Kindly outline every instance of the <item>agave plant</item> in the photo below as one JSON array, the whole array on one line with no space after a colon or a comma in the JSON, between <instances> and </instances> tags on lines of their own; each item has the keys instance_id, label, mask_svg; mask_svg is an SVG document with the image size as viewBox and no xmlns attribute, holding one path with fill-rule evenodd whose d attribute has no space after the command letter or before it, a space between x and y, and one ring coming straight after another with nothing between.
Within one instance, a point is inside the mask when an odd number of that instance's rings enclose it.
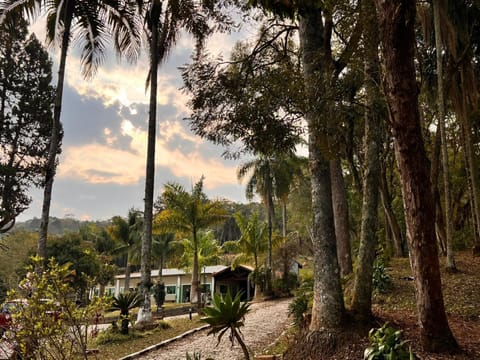
<instances>
[{"instance_id":1,"label":"agave plant","mask_svg":"<svg viewBox=\"0 0 480 360\"><path fill-rule=\"evenodd\" d=\"M244 320L245 316L249 311L250 304L246 302L242 303L241 300L241 293L237 293L233 300L229 291L224 298L216 293L213 297L212 306L204 309L205 316L201 320L212 326L208 334L218 334L218 344L226 332L230 330L229 338L233 346L235 339L236 339L240 345L245 356L245 360L250 360L249 350L243 340L240 328L244 325Z\"/></svg>"},{"instance_id":2,"label":"agave plant","mask_svg":"<svg viewBox=\"0 0 480 360\"><path fill-rule=\"evenodd\" d=\"M113 298L112 309L120 311L121 321L121 333L128 336L129 315L129 311L134 308L140 305L142 299L138 293L134 292L128 292L124 294L120 294Z\"/></svg>"}]
</instances>

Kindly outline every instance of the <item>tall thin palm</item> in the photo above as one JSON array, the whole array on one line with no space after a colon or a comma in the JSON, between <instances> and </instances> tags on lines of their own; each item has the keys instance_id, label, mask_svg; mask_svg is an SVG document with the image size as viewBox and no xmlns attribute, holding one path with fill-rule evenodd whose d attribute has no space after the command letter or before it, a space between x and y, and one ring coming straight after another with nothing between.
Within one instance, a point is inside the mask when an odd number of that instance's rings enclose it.
<instances>
[{"instance_id":1,"label":"tall thin palm","mask_svg":"<svg viewBox=\"0 0 480 360\"><path fill-rule=\"evenodd\" d=\"M200 303L199 288L199 279L198 275L199 271L198 255L199 231L224 220L226 216L226 212L221 202L217 201L210 201L203 192L203 177L194 186L191 193L187 192L182 186L176 183L167 183L164 188L162 199L165 209L158 216L155 221L157 225L165 229L175 231L180 235L191 236L193 243L192 287L192 302L196 300Z\"/></svg>"},{"instance_id":2,"label":"tall thin palm","mask_svg":"<svg viewBox=\"0 0 480 360\"><path fill-rule=\"evenodd\" d=\"M41 220L37 252L40 257L46 259L46 246L52 190L61 138L61 124L60 119L67 54L72 37L81 44L82 50L81 56L82 70L85 77L93 76L97 68L104 58L106 40L109 35L113 35L115 48L118 52L126 54L130 59L135 60L139 47L139 38L136 34L135 18L126 5L126 1L74 0L57 0L53 1L41 0L24 1L20 0L9 0L0 2L0 23L10 16L26 15L33 20L40 14L45 14L47 20L46 25L48 42L59 42L60 48L60 57L57 82L48 159L45 169L45 181Z\"/></svg>"},{"instance_id":3,"label":"tall thin palm","mask_svg":"<svg viewBox=\"0 0 480 360\"><path fill-rule=\"evenodd\" d=\"M247 199L252 199L255 192L260 195L267 211L268 237L268 271L272 271L272 239L274 212L274 204L273 200L274 192L274 184L272 168L272 158L270 157L261 155L260 157L242 164L237 171L237 177L241 180L251 173L246 186L246 195ZM270 291L269 281L267 281L267 291Z\"/></svg>"},{"instance_id":4,"label":"tall thin palm","mask_svg":"<svg viewBox=\"0 0 480 360\"><path fill-rule=\"evenodd\" d=\"M151 315L149 288L151 284L151 257L154 190L156 122L157 102L157 86L158 68L166 59L178 40L182 29L194 35L198 45L202 44L206 36L210 33L210 29L204 6L193 0L170 0L166 1L156 0L147 1L137 0L138 9L144 18L144 28L147 38L149 51L150 65L146 86L150 88L150 95L147 150L144 207L144 228L142 246L141 278L144 298L143 313L147 322Z\"/></svg>"},{"instance_id":5,"label":"tall thin palm","mask_svg":"<svg viewBox=\"0 0 480 360\"><path fill-rule=\"evenodd\" d=\"M159 272L159 282L162 282L162 271L165 266L166 262L172 257L179 251L179 247L175 245L175 233L164 233L156 234L154 233L152 237L152 260L158 264Z\"/></svg>"},{"instance_id":6,"label":"tall thin palm","mask_svg":"<svg viewBox=\"0 0 480 360\"><path fill-rule=\"evenodd\" d=\"M240 254L236 256L233 262L234 264L253 258L255 269L257 271L259 264L259 257L267 251L269 245L268 238L268 232L267 225L259 220L258 212L254 212L250 219L243 217L239 212L234 215L237 224L241 232L241 236L238 242ZM259 281L255 281L255 298L260 295L260 285Z\"/></svg>"},{"instance_id":7,"label":"tall thin palm","mask_svg":"<svg viewBox=\"0 0 480 360\"><path fill-rule=\"evenodd\" d=\"M274 197L280 199L283 205L283 212L284 222L283 231L286 237L286 203L294 177L300 173L300 168L299 163L294 154L287 153L274 156L268 156L262 155L241 165L237 171L237 177L241 180L250 174L246 188L246 195L248 199L252 199L255 192L260 195L266 208L268 229L268 241L269 245L268 252L268 262L269 272L272 271L272 244L273 220L275 215L274 206ZM267 281L267 292L269 289L269 281Z\"/></svg>"},{"instance_id":8,"label":"tall thin palm","mask_svg":"<svg viewBox=\"0 0 480 360\"><path fill-rule=\"evenodd\" d=\"M129 212L126 220L119 216L112 217L112 224L108 226L107 231L112 238L119 244L114 251L117 254L122 254L126 256L125 281L125 291L129 290L130 275L132 259L135 253L138 253L138 249L141 242L141 228L143 225L141 212L132 208Z\"/></svg>"}]
</instances>

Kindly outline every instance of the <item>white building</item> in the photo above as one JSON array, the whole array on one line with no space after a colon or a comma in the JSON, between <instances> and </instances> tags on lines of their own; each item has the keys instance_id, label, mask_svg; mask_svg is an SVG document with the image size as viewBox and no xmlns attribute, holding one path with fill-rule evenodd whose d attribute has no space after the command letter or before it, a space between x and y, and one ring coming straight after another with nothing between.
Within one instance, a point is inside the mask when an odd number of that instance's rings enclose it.
<instances>
[{"instance_id":1,"label":"white building","mask_svg":"<svg viewBox=\"0 0 480 360\"><path fill-rule=\"evenodd\" d=\"M205 288L207 293L211 294L211 288L216 293L225 294L229 289L232 294L242 291L247 299L251 299L253 296L254 287L249 283L248 276L254 269L243 265L237 266L233 271L229 266L219 265L214 266L205 266L201 268L200 280L200 284ZM186 273L183 269L162 269L162 278L165 285L166 295L165 301L169 302L186 303L191 301L190 295L192 278L190 273ZM115 276L115 285L105 287L105 295L117 295L125 292L125 274ZM137 290L141 281L141 272L135 272L130 274L130 290ZM158 281L159 277L159 270L152 270L151 277L154 283ZM99 290L99 285L94 289L93 294L98 294Z\"/></svg>"}]
</instances>

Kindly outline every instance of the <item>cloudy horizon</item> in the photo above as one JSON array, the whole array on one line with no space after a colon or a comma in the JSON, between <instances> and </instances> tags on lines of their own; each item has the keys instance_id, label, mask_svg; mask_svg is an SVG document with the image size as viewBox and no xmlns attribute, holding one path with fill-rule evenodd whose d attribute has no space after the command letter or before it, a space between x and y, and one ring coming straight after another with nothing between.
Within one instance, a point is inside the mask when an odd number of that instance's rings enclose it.
<instances>
[{"instance_id":1,"label":"cloudy horizon","mask_svg":"<svg viewBox=\"0 0 480 360\"><path fill-rule=\"evenodd\" d=\"M109 55L92 80L84 80L81 75L78 49L72 48L68 55L61 120L64 130L62 150L53 189L50 217L74 217L81 220L106 220L116 215L125 216L131 206L143 210L148 111L148 93L144 91L148 65L145 57L141 57L135 66L118 61L114 55ZM178 67L190 62L192 42L189 37L183 35L168 61L159 68L158 93L155 189L155 198L159 196L164 183L174 181L188 189L204 175L204 189L209 198L222 198L237 202L246 202L244 186L237 181L236 169L243 160L227 160L221 157L225 149L215 145L193 134L184 118L188 117L187 95L180 90L183 84ZM213 54L227 55L240 35L236 33L232 35L215 34L209 43L209 51ZM29 192L33 200L29 208L18 217L17 222L41 216L43 189L33 189ZM39 39L44 39L43 24L39 21L31 27ZM57 74L56 59L58 48L48 49L54 61L52 72Z\"/></svg>"}]
</instances>

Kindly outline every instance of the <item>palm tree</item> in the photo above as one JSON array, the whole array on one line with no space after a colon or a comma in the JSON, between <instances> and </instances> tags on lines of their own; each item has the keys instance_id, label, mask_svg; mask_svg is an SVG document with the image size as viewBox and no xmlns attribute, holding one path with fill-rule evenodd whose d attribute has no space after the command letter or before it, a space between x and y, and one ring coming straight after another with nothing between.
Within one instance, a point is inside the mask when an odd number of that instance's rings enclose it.
<instances>
[{"instance_id":1,"label":"palm tree","mask_svg":"<svg viewBox=\"0 0 480 360\"><path fill-rule=\"evenodd\" d=\"M268 254L267 285L267 293L271 290L272 253L272 239L274 212L274 205L273 201L274 191L274 183L272 171L272 158L270 157L261 155L256 159L247 162L241 165L237 171L237 176L240 181L249 173L251 174L246 187L246 197L250 200L253 198L254 192L257 192L261 197L266 209L267 214L268 236Z\"/></svg>"},{"instance_id":2,"label":"palm tree","mask_svg":"<svg viewBox=\"0 0 480 360\"><path fill-rule=\"evenodd\" d=\"M129 316L129 311L134 308L139 306L142 300L138 293L134 292L128 292L130 293L120 294L113 298L112 309L120 311L121 323L121 333L124 335L128 335L128 326L130 321Z\"/></svg>"},{"instance_id":3,"label":"palm tree","mask_svg":"<svg viewBox=\"0 0 480 360\"><path fill-rule=\"evenodd\" d=\"M205 266L218 264L222 250L220 247L213 231L209 230L207 231L203 231L198 234L197 256L198 260L198 277L200 278L201 269ZM193 260L195 257L194 253L195 249L195 245L192 238L188 237L181 241L183 252L181 262L185 268L191 270L193 266Z\"/></svg>"},{"instance_id":4,"label":"palm tree","mask_svg":"<svg viewBox=\"0 0 480 360\"><path fill-rule=\"evenodd\" d=\"M112 224L108 226L107 231L110 236L118 243L121 244L113 252L117 254L122 254L126 256L125 279L124 287L126 292L129 292L129 287L131 267L132 259L138 252L141 241L142 215L140 211L132 208L128 211L127 220L119 216L112 217Z\"/></svg>"},{"instance_id":5,"label":"palm tree","mask_svg":"<svg viewBox=\"0 0 480 360\"><path fill-rule=\"evenodd\" d=\"M190 194L183 187L177 183L167 183L162 194L162 201L165 209L156 217L155 224L164 229L177 232L178 235L185 235L191 237L193 245L192 284L192 303L197 300L200 306L199 270L199 231L220 222L226 218L226 212L221 201L210 201L203 192L203 176L194 186Z\"/></svg>"},{"instance_id":6,"label":"palm tree","mask_svg":"<svg viewBox=\"0 0 480 360\"><path fill-rule=\"evenodd\" d=\"M246 187L246 195L247 199L251 200L255 192L260 195L266 208L268 229L268 265L267 292L271 290L270 287L272 267L272 244L273 220L275 216L274 205L274 196L281 200L283 207L283 231L286 237L286 203L294 177L300 175L301 170L300 163L293 153L272 156L262 155L241 165L237 171L237 176L239 180L243 179L249 174L251 174Z\"/></svg>"},{"instance_id":7,"label":"palm tree","mask_svg":"<svg viewBox=\"0 0 480 360\"><path fill-rule=\"evenodd\" d=\"M151 317L149 289L151 285L151 256L154 188L155 162L156 117L157 107L157 86L158 68L166 59L178 40L182 29L192 34L197 42L197 46L201 47L205 38L211 31L208 22L209 18L207 15L211 10L206 3L189 0L170 0L166 1L156 0L145 1L137 0L139 12L143 15L145 24L144 28L147 38L149 51L150 65L147 81L147 86L150 90L146 171L145 184L144 211L144 229L143 233L141 271L144 302L142 313L147 321Z\"/></svg>"},{"instance_id":8,"label":"palm tree","mask_svg":"<svg viewBox=\"0 0 480 360\"><path fill-rule=\"evenodd\" d=\"M93 76L98 66L102 62L104 55L106 38L112 34L116 51L127 55L131 60L135 60L139 46L139 38L136 34L135 18L126 5L126 1L74 0L55 1L39 0L26 1L18 0L1 1L0 8L0 23L10 16L17 16L23 14L34 20L39 13L45 14L47 19L46 27L48 42L60 41L60 57L54 107L54 112L47 163L45 167L44 194L37 252L40 257L46 259L46 246L51 198L54 179L62 132L60 119L67 54L71 40L79 42L82 47L81 59L83 76L88 77Z\"/></svg>"},{"instance_id":9,"label":"palm tree","mask_svg":"<svg viewBox=\"0 0 480 360\"><path fill-rule=\"evenodd\" d=\"M235 339L239 342L246 360L250 360L250 355L247 347L243 340L239 329L244 325L244 320L245 316L249 311L250 303L241 303L241 293L237 293L233 300L229 291L227 293L224 299L219 294L214 294L212 304L212 306L204 309L206 316L201 320L211 325L211 329L207 335L219 333L218 338L218 344L226 332L230 330L229 338L233 346Z\"/></svg>"},{"instance_id":10,"label":"palm tree","mask_svg":"<svg viewBox=\"0 0 480 360\"><path fill-rule=\"evenodd\" d=\"M168 259L178 252L179 247L175 243L175 233L164 233L156 234L154 233L152 237L152 260L157 262L159 271L159 282L162 282L162 271Z\"/></svg>"},{"instance_id":11,"label":"palm tree","mask_svg":"<svg viewBox=\"0 0 480 360\"><path fill-rule=\"evenodd\" d=\"M241 236L238 241L239 250L240 250L239 254L234 258L233 263L234 266L239 263L253 258L254 265L256 274L259 267L259 257L267 251L269 245L268 240L268 229L266 224L259 221L259 217L257 212L254 212L251 218L247 219L237 212L234 216L238 226L241 232ZM257 297L261 294L260 287L260 282L255 278L255 291L254 296Z\"/></svg>"}]
</instances>

